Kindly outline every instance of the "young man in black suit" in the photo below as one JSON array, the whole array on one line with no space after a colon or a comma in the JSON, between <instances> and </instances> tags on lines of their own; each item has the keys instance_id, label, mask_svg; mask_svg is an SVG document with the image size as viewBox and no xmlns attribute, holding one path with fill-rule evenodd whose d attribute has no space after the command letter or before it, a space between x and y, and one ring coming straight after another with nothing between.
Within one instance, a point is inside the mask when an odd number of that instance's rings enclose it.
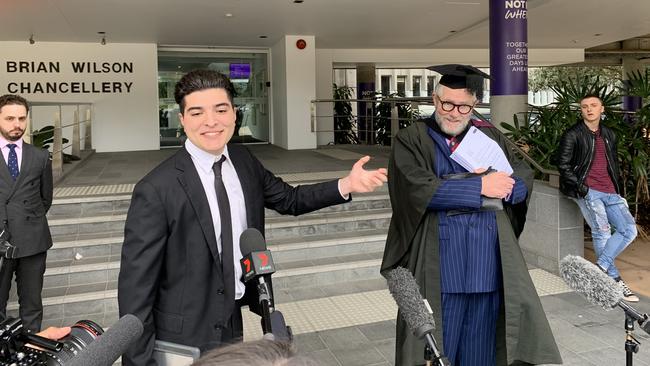
<instances>
[{"instance_id":1,"label":"young man in black suit","mask_svg":"<svg viewBox=\"0 0 650 366\"><path fill-rule=\"evenodd\" d=\"M144 177L135 187L126 223L118 288L118 296L120 315L132 313L144 322L145 333L122 358L123 365L153 365L152 355L155 339L198 347L203 351L242 339L243 332L240 306L254 304L255 289L245 287L241 280L239 236L247 228L255 228L264 233L264 207L270 208L284 214L297 215L348 201L351 192L369 192L382 185L387 179L385 169L366 171L362 166L370 157L361 158L353 167L349 175L341 179L323 183L293 187L273 175L242 145L227 145L235 130L236 110L233 104L234 87L228 78L216 71L196 70L185 75L176 85L175 98L180 107L179 117L188 138L183 148Z\"/></svg>"},{"instance_id":2,"label":"young man in black suit","mask_svg":"<svg viewBox=\"0 0 650 366\"><path fill-rule=\"evenodd\" d=\"M0 147L3 157L0 163L0 220L5 233L1 237L16 247L14 256L9 251L5 259L0 274L0 317L6 318L6 309L12 278L15 272L19 302L19 314L25 328L35 331L40 330L43 313L41 293L45 268L47 250L53 245L47 220L45 215L52 203L53 193L53 183L51 162L48 150L37 148L23 141L22 137L25 132L28 119L29 105L25 99L16 95L2 95L0 99Z\"/></svg>"}]
</instances>

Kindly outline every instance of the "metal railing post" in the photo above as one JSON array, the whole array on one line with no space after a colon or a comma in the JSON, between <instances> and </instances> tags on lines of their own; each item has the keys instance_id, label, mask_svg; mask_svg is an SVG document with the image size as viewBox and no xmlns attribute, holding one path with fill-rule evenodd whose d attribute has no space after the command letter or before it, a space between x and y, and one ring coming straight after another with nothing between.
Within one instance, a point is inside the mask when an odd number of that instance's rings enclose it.
<instances>
[{"instance_id":1,"label":"metal railing post","mask_svg":"<svg viewBox=\"0 0 650 366\"><path fill-rule=\"evenodd\" d=\"M60 105L57 112L55 112L54 121L53 139L52 148L52 165L53 177L56 181L62 174L63 157L62 144L62 133L61 126L62 110Z\"/></svg>"},{"instance_id":2,"label":"metal railing post","mask_svg":"<svg viewBox=\"0 0 650 366\"><path fill-rule=\"evenodd\" d=\"M395 101L391 102L391 142L394 137L395 137L399 130L399 113L397 105Z\"/></svg>"},{"instance_id":3,"label":"metal railing post","mask_svg":"<svg viewBox=\"0 0 650 366\"><path fill-rule=\"evenodd\" d=\"M77 109L74 112L74 117L73 123L74 121L72 136L72 147L71 155L79 157L80 155L80 137L79 114L79 105L77 105Z\"/></svg>"},{"instance_id":4,"label":"metal railing post","mask_svg":"<svg viewBox=\"0 0 650 366\"><path fill-rule=\"evenodd\" d=\"M92 145L91 130L92 126L91 119L91 115L92 115L90 106L88 107L85 114L86 116L85 120L84 143L84 150L88 150L92 149Z\"/></svg>"}]
</instances>

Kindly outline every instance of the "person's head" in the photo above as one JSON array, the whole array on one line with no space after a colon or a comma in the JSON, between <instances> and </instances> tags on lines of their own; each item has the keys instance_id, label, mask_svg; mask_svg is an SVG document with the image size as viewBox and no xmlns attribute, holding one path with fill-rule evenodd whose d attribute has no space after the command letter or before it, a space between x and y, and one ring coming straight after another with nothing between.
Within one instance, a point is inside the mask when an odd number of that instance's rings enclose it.
<instances>
[{"instance_id":1,"label":"person's head","mask_svg":"<svg viewBox=\"0 0 650 366\"><path fill-rule=\"evenodd\" d=\"M599 123L601 119L602 113L604 113L604 106L601 99L599 95L595 94L588 94L581 98L580 102L581 114L584 121L588 123Z\"/></svg>"},{"instance_id":2,"label":"person's head","mask_svg":"<svg viewBox=\"0 0 650 366\"><path fill-rule=\"evenodd\" d=\"M180 108L179 119L189 140L195 145L206 152L217 155L221 154L234 133L236 117L236 113L233 101L235 90L230 80L224 75L218 72L210 70L194 70L183 76L177 83L175 87L175 99Z\"/></svg>"},{"instance_id":3,"label":"person's head","mask_svg":"<svg viewBox=\"0 0 650 366\"><path fill-rule=\"evenodd\" d=\"M216 349L207 353L191 366L249 366L253 365L258 366L317 366L317 362L305 357L297 356L292 345L288 343L265 340L260 340L256 341L239 343Z\"/></svg>"},{"instance_id":4,"label":"person's head","mask_svg":"<svg viewBox=\"0 0 650 366\"><path fill-rule=\"evenodd\" d=\"M436 120L442 131L448 135L455 136L463 132L466 128L472 116L471 112L478 101L482 98L484 79L489 77L489 75L470 65L448 64L428 67L428 69L439 73L442 75L440 80L435 89L433 97L433 101L435 105L435 114Z\"/></svg>"},{"instance_id":5,"label":"person's head","mask_svg":"<svg viewBox=\"0 0 650 366\"><path fill-rule=\"evenodd\" d=\"M0 134L6 139L10 141L16 141L22 138L25 132L28 119L29 106L27 100L17 95L7 94L0 97Z\"/></svg>"}]
</instances>

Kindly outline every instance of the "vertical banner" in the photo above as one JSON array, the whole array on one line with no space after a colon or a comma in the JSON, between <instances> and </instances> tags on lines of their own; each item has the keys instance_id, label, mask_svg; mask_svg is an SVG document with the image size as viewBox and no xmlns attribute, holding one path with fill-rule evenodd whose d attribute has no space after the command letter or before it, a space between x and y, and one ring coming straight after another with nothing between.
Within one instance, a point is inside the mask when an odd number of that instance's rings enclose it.
<instances>
[{"instance_id":1,"label":"vertical banner","mask_svg":"<svg viewBox=\"0 0 650 366\"><path fill-rule=\"evenodd\" d=\"M526 95L528 91L528 64L527 27L527 0L490 0L490 73L492 78L490 88L490 95Z\"/></svg>"},{"instance_id":2,"label":"vertical banner","mask_svg":"<svg viewBox=\"0 0 650 366\"><path fill-rule=\"evenodd\" d=\"M357 99L374 100L376 88L376 70L374 64L361 63L356 65L357 93ZM357 123L359 140L367 144L374 144L374 131L375 127L373 123L374 119L373 112L373 106L374 102L357 102Z\"/></svg>"}]
</instances>

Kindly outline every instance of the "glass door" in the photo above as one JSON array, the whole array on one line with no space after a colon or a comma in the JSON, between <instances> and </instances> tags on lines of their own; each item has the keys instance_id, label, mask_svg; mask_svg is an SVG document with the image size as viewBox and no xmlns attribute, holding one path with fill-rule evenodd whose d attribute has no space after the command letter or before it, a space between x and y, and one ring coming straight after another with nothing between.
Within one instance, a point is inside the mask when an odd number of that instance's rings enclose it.
<instances>
[{"instance_id":1,"label":"glass door","mask_svg":"<svg viewBox=\"0 0 650 366\"><path fill-rule=\"evenodd\" d=\"M175 83L186 73L195 69L209 69L218 71L229 77L233 83L236 91L234 102L237 109L237 116L235 132L231 141L242 143L267 143L269 139L270 119L269 115L268 86L268 53L261 51L232 51L196 52L189 50L159 50L158 56L159 123L161 148L181 146L184 139L184 133L178 117L179 108L174 99L174 91Z\"/></svg>"}]
</instances>

